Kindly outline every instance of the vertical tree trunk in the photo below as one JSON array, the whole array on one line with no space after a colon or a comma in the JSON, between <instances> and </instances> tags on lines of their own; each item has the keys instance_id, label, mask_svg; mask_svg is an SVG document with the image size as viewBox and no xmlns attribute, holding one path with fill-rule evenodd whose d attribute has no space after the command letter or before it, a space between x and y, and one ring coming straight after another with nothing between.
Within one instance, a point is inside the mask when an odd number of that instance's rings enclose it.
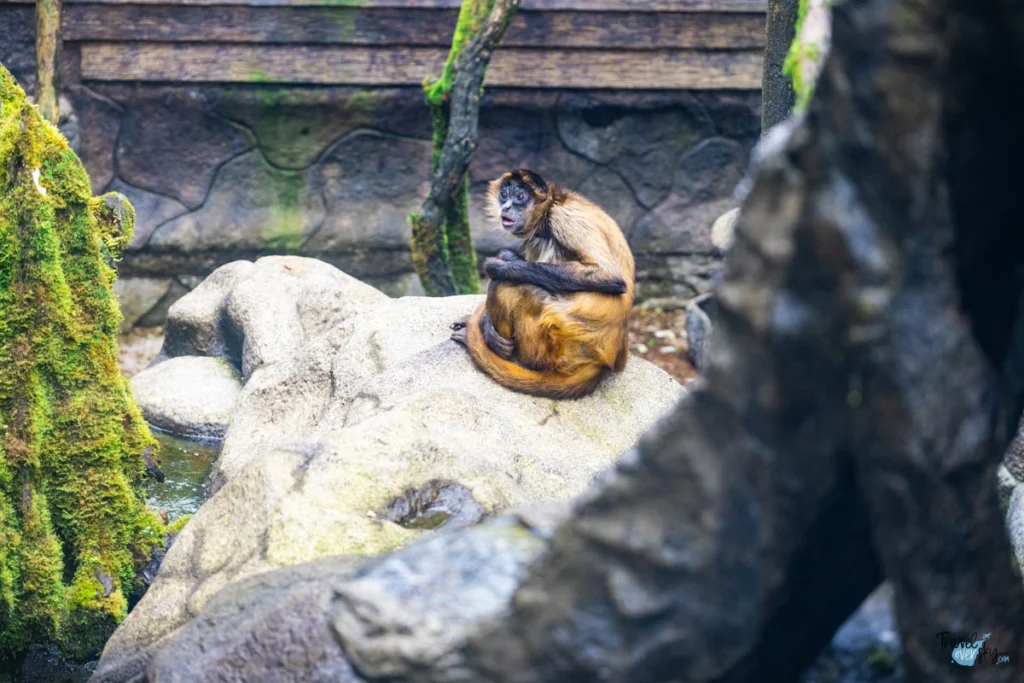
<instances>
[{"instance_id":1,"label":"vertical tree trunk","mask_svg":"<svg viewBox=\"0 0 1024 683\"><path fill-rule=\"evenodd\" d=\"M795 94L794 111L803 112L809 102L819 75L830 47L831 29L831 0L800 0L799 8L794 38L784 64L784 74L791 80Z\"/></svg>"},{"instance_id":2,"label":"vertical tree trunk","mask_svg":"<svg viewBox=\"0 0 1024 683\"><path fill-rule=\"evenodd\" d=\"M806 107L814 90L814 86L829 50L831 33L831 0L769 0L767 10L766 41L762 93L762 134L785 119L792 111L802 112Z\"/></svg>"},{"instance_id":3,"label":"vertical tree trunk","mask_svg":"<svg viewBox=\"0 0 1024 683\"><path fill-rule=\"evenodd\" d=\"M795 93L791 79L784 74L785 63L794 39L800 0L767 0L766 33L762 86L762 135L789 116L795 102Z\"/></svg>"},{"instance_id":4,"label":"vertical tree trunk","mask_svg":"<svg viewBox=\"0 0 1024 683\"><path fill-rule=\"evenodd\" d=\"M36 7L37 30L36 37L37 87L36 100L43 117L52 124L57 125L59 121L59 98L62 43L61 34L62 0L37 0Z\"/></svg>"},{"instance_id":5,"label":"vertical tree trunk","mask_svg":"<svg viewBox=\"0 0 1024 683\"><path fill-rule=\"evenodd\" d=\"M430 191L419 212L409 216L413 234L413 261L426 293L431 296L479 292L479 278L468 218L468 180L465 173L476 144L479 107L484 78L491 54L499 42L519 4L519 0L464 0L447 62L440 78L424 85L434 128L433 176Z\"/></svg>"}]
</instances>

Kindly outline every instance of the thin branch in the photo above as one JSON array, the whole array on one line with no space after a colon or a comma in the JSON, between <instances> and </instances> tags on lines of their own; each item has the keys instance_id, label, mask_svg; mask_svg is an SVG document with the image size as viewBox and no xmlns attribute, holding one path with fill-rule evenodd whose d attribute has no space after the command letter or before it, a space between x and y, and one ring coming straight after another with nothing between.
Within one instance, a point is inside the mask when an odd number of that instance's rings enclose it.
<instances>
[{"instance_id":1,"label":"thin branch","mask_svg":"<svg viewBox=\"0 0 1024 683\"><path fill-rule=\"evenodd\" d=\"M457 292L447 257L447 243L443 226L448 204L459 190L477 143L479 106L487 67L494 50L519 6L519 0L496 0L485 25L470 41L456 59L451 95L448 132L432 179L430 191L418 214L410 217L413 230L414 250L414 263L428 294L451 295Z\"/></svg>"},{"instance_id":2,"label":"thin branch","mask_svg":"<svg viewBox=\"0 0 1024 683\"><path fill-rule=\"evenodd\" d=\"M52 124L57 125L59 121L59 110L58 97L60 85L61 26L62 0L37 0L36 7L37 30L36 37L37 87L37 104L43 117Z\"/></svg>"}]
</instances>

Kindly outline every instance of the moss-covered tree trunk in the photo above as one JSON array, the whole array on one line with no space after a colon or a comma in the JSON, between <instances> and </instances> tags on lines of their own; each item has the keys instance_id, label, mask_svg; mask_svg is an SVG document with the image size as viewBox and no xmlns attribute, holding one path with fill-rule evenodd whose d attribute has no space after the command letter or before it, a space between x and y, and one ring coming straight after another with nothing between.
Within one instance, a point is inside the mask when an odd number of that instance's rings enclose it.
<instances>
[{"instance_id":1,"label":"moss-covered tree trunk","mask_svg":"<svg viewBox=\"0 0 1024 683\"><path fill-rule=\"evenodd\" d=\"M37 103L44 119L56 125L59 119L59 97L60 81L61 39L60 32L61 28L62 0L36 0L36 52L37 74Z\"/></svg>"},{"instance_id":2,"label":"moss-covered tree trunk","mask_svg":"<svg viewBox=\"0 0 1024 683\"><path fill-rule=\"evenodd\" d=\"M7 70L0 66L0 660L35 642L59 642L66 654L79 659L94 656L126 613L128 598L136 589L136 567L148 560L152 549L163 541L164 528L158 517L146 508L140 486L145 472L143 451L156 445L117 366L116 334L121 315L111 290L115 277L112 261L131 238L134 216L132 206L118 194L92 198L89 180L80 162L56 128L41 117Z\"/></svg>"},{"instance_id":3,"label":"moss-covered tree trunk","mask_svg":"<svg viewBox=\"0 0 1024 683\"><path fill-rule=\"evenodd\" d=\"M831 37L831 15L830 8L832 0L800 0L795 28L795 34L783 67L784 74L791 80L795 97L794 110L802 114L809 102L829 49Z\"/></svg>"},{"instance_id":4,"label":"moss-covered tree trunk","mask_svg":"<svg viewBox=\"0 0 1024 683\"><path fill-rule=\"evenodd\" d=\"M831 32L831 0L767 0L766 41L762 93L762 134L788 117L792 111L802 112L809 101L829 48Z\"/></svg>"},{"instance_id":5,"label":"moss-covered tree trunk","mask_svg":"<svg viewBox=\"0 0 1024 683\"><path fill-rule=\"evenodd\" d=\"M484 78L491 54L499 42L519 4L519 0L463 0L449 56L441 77L424 83L427 104L432 118L434 146L431 189L419 212L409 216L413 237L412 249L414 265L427 294L432 296L479 292L480 282L469 222L468 185L467 168L476 145L479 107Z\"/></svg>"},{"instance_id":6,"label":"moss-covered tree trunk","mask_svg":"<svg viewBox=\"0 0 1024 683\"><path fill-rule=\"evenodd\" d=\"M784 65L795 35L795 30L800 0L768 0L766 8L766 28L762 86L762 135L787 118L791 112L795 99L792 81L784 75Z\"/></svg>"}]
</instances>

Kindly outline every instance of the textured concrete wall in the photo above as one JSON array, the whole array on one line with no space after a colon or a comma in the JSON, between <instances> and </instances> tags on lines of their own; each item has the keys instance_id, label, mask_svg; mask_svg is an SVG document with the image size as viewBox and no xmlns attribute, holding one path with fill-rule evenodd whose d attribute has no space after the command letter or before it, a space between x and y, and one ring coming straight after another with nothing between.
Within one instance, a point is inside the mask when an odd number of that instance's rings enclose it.
<instances>
[{"instance_id":1,"label":"textured concrete wall","mask_svg":"<svg viewBox=\"0 0 1024 683\"><path fill-rule=\"evenodd\" d=\"M253 85L199 87L73 82L66 87L80 136L79 151L97 192L112 189L127 194L137 209L136 235L121 265L120 295L128 322L160 324L168 306L219 264L269 253L299 253L324 259L394 295L421 292L410 261L408 216L427 191L431 149L429 119L419 88L365 89L347 87L293 88ZM482 203L487 181L514 167L525 166L583 193L604 207L626 231L637 260L640 296L692 295L706 290L720 259L709 238L713 220L734 205L732 193L760 131L759 92L558 92L489 90L481 112L480 146L471 168L473 229L480 253L494 253L508 242L482 219ZM32 91L32 59L16 49L18 31L31 40L31 26L11 22L0 52L20 80Z\"/></svg>"}]
</instances>

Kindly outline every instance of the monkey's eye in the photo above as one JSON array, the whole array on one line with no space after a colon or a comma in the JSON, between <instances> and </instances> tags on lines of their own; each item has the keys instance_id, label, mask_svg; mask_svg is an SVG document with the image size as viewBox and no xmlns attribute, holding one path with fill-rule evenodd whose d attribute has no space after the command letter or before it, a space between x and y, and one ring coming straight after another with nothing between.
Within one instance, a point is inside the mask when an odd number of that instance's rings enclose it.
<instances>
[{"instance_id":1,"label":"monkey's eye","mask_svg":"<svg viewBox=\"0 0 1024 683\"><path fill-rule=\"evenodd\" d=\"M503 201L507 199L508 197L509 192L508 187L502 187L500 190L499 195L499 199Z\"/></svg>"},{"instance_id":2,"label":"monkey's eye","mask_svg":"<svg viewBox=\"0 0 1024 683\"><path fill-rule=\"evenodd\" d=\"M521 189L515 193L515 198L516 202L521 204L526 202L527 196L525 192Z\"/></svg>"}]
</instances>

